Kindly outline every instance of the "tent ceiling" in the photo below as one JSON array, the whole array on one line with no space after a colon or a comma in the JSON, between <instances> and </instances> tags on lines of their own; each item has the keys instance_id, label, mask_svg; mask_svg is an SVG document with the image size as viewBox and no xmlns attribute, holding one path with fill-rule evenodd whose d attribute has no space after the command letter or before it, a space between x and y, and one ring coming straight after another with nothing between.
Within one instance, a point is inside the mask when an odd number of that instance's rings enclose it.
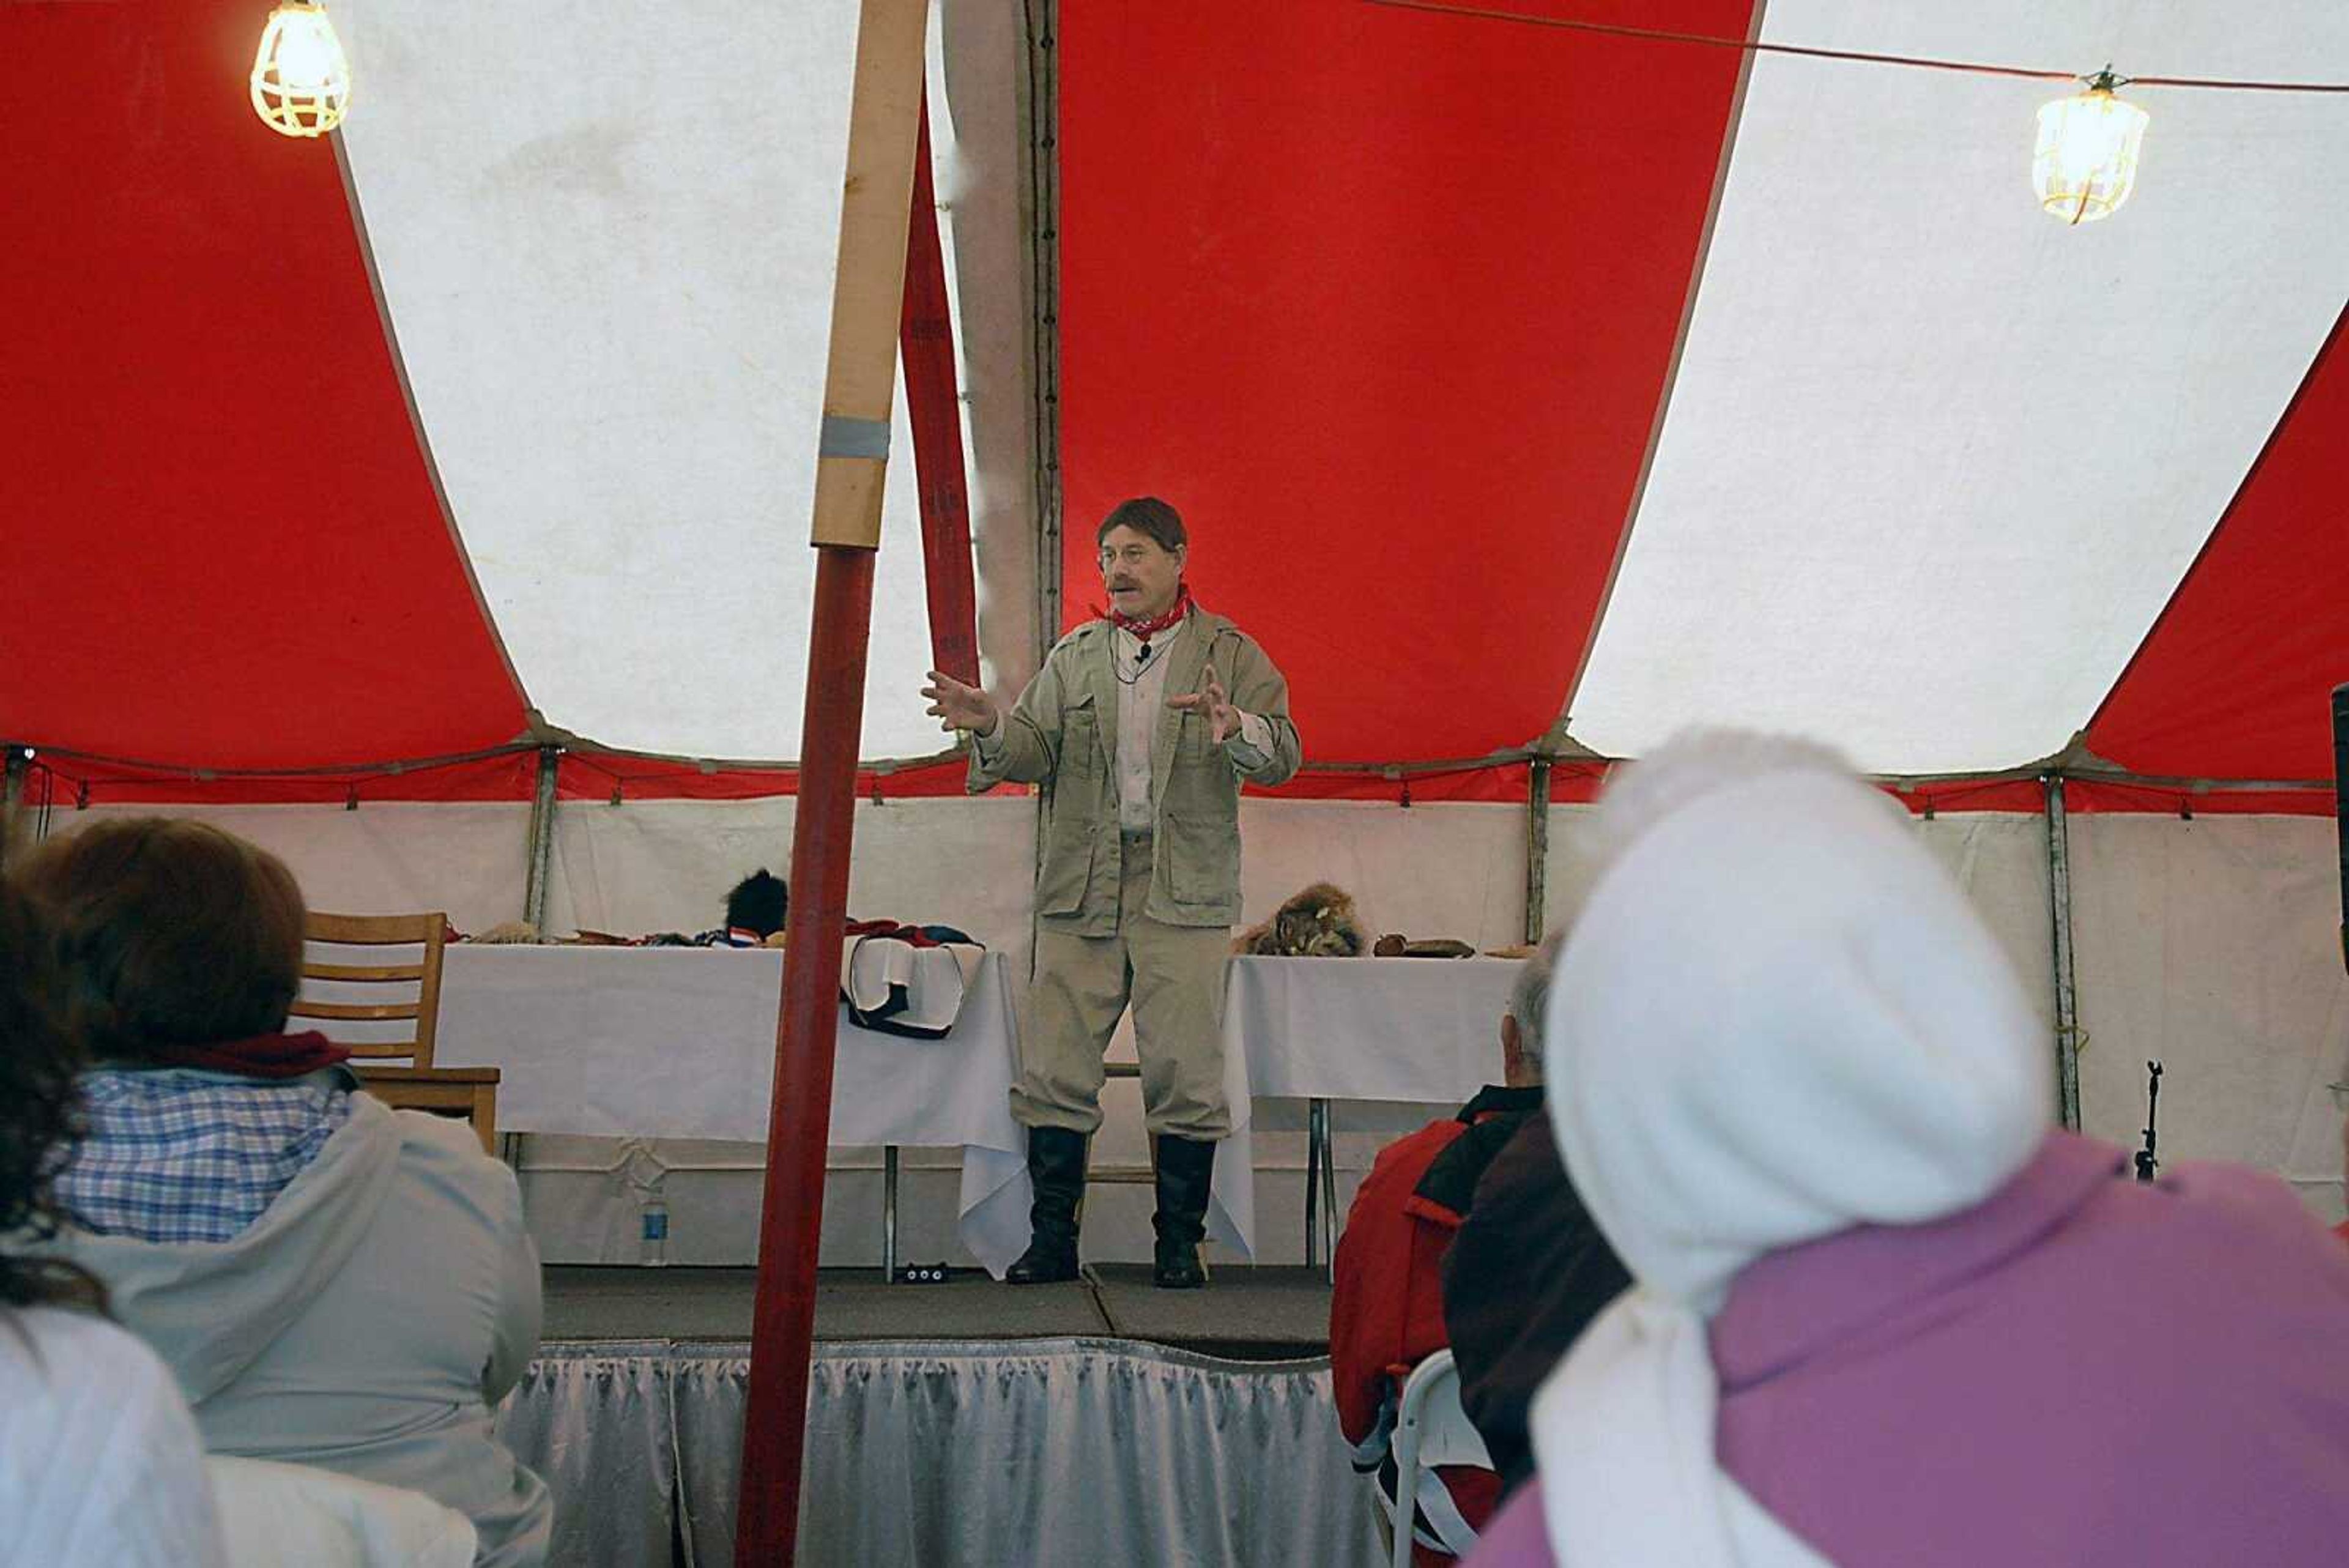
<instances>
[{"instance_id":1,"label":"tent ceiling","mask_svg":"<svg viewBox=\"0 0 2349 1568\"><path fill-rule=\"evenodd\" d=\"M2250 474L2206 551L2086 734L2096 755L2143 774L2322 780L2332 771L2322 691L2349 678L2349 521L2343 498L2349 488L2349 342L2344 342L2348 312L2338 317L2290 414Z\"/></svg>"},{"instance_id":2,"label":"tent ceiling","mask_svg":"<svg viewBox=\"0 0 2349 1568\"><path fill-rule=\"evenodd\" d=\"M1195 535L1194 577L1203 601L1256 631L1288 673L1308 756L1326 761L1460 758L1534 742L1556 719L1630 508L1678 328L1738 76L1737 56L1387 10L1342 0L1267 6L1247 0L1205 0L1178 6L1064 6L1061 31L1062 455L1067 486L1066 619L1102 597L1092 558L1097 521L1123 495L1160 493L1182 508ZM1609 19L1744 36L1748 0L1580 6Z\"/></svg>"},{"instance_id":3,"label":"tent ceiling","mask_svg":"<svg viewBox=\"0 0 2349 1568\"><path fill-rule=\"evenodd\" d=\"M1096 599L1092 524L1125 493L1164 493L1194 523L1201 598L1254 629L1288 670L1309 755L1322 762L1425 763L1526 745L1570 711L1575 739L1634 754L1683 722L1733 721L1821 732L1888 772L2009 769L2056 751L2085 724L2096 754L2145 774L2275 780L2326 772L2324 692L2348 674L2349 350L2319 358L2349 278L2349 109L2342 98L2139 89L2153 118L2139 191L2114 221L2068 233L2033 210L2024 171L2039 83L1762 57L1740 98L1738 53L1320 0L1178 6L1064 5L1060 46L1059 337L1066 618ZM337 0L360 85L344 141L363 238L328 147L269 136L242 96L260 5L0 7L0 94L114 111L16 116L0 470L0 738L218 768L285 768L474 752L522 736L529 711L604 743L706 756L795 756L811 561L805 542L854 7L621 2L564 15ZM994 0L941 0L931 99L966 373L987 668L1006 687L1032 669L1030 316L1017 16ZM1772 0L1764 36L1806 44L2148 74L2349 79L2349 11L2323 0L1865 5ZM913 693L928 649L910 463L892 474L863 753L907 756L938 743ZM1750 0L1499 0L1521 10L1738 37ZM528 769L500 763L454 791L528 789Z\"/></svg>"},{"instance_id":4,"label":"tent ceiling","mask_svg":"<svg viewBox=\"0 0 2349 1568\"><path fill-rule=\"evenodd\" d=\"M2033 81L1764 56L1755 65L1694 318L1651 478L1573 714L1573 733L1610 754L1637 754L1686 722L1728 721L1824 733L1875 769L1925 772L2006 767L2060 750L2112 685L2208 535L2341 308L2349 261L2349 116L2337 98L2142 90L2151 119L2139 191L2114 220L2069 231L2036 211L2025 178L2034 109L2057 90ZM2305 79L2317 61L2349 66L2349 11L2330 4L2267 7L2256 30L2233 5L2175 3L1859 7L1826 0L1772 0L1764 36L1816 46L2093 69L2111 57L2136 72Z\"/></svg>"},{"instance_id":5,"label":"tent ceiling","mask_svg":"<svg viewBox=\"0 0 2349 1568\"><path fill-rule=\"evenodd\" d=\"M0 348L0 733L41 743L232 768L440 754L507 742L524 727L523 704L475 601L410 427L329 148L286 143L260 127L240 89L259 29L250 7L15 6L0 11L0 100L10 104L8 226L0 268L7 326Z\"/></svg>"},{"instance_id":6,"label":"tent ceiling","mask_svg":"<svg viewBox=\"0 0 2349 1568\"><path fill-rule=\"evenodd\" d=\"M831 304L856 15L854 5L597 5L551 16L532 6L467 9L458 57L447 6L429 0L353 0L338 9L366 99L342 133L381 278L423 421L489 607L538 706L558 724L617 746L734 757L797 757L813 559L807 535ZM874 639L863 753L909 756L938 748L915 696L929 651L918 634ZM874 617L883 629L926 624L915 487L908 471L891 474ZM893 450L913 451L900 397Z\"/></svg>"}]
</instances>

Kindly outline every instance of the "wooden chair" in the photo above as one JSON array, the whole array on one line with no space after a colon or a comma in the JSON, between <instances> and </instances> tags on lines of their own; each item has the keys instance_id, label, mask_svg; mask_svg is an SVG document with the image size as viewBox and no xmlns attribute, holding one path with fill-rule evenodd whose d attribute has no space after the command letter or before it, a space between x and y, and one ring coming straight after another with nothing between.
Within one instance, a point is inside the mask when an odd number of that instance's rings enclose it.
<instances>
[{"instance_id":1,"label":"wooden chair","mask_svg":"<svg viewBox=\"0 0 2349 1568\"><path fill-rule=\"evenodd\" d=\"M407 916L351 916L312 912L306 917L305 935L309 944L348 948L419 947L422 954L417 961L327 962L305 957L303 971L305 981L414 987L414 1000L381 1002L341 1002L298 996L291 1011L294 1018L314 1021L332 1037L336 1023L414 1022L409 1039L392 1041L341 1041L353 1054L357 1072L368 1091L391 1106L460 1117L470 1122L487 1152L495 1153L497 1068L435 1068L433 1059L446 929L445 915L438 911ZM382 1064L405 1058L409 1065Z\"/></svg>"}]
</instances>

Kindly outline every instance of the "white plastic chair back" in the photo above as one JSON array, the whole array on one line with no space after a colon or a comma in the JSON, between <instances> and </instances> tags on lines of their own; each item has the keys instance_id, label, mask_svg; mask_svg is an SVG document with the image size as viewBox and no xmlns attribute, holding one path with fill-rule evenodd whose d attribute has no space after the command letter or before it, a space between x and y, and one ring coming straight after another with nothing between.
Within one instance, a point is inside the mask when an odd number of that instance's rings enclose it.
<instances>
[{"instance_id":1,"label":"white plastic chair back","mask_svg":"<svg viewBox=\"0 0 2349 1568\"><path fill-rule=\"evenodd\" d=\"M1402 1387L1392 1449L1397 1470L1393 1520L1393 1568L1411 1568L1414 1535L1413 1523L1424 1486L1443 1486L1433 1471L1440 1466L1493 1467L1485 1443L1469 1421L1460 1401L1460 1376L1449 1348L1434 1352L1414 1367ZM1446 1535L1467 1532L1465 1524L1454 1515ZM1431 1497L1426 1501L1451 1512L1447 1492L1441 1500ZM1456 1552L1468 1542L1452 1542Z\"/></svg>"},{"instance_id":2,"label":"white plastic chair back","mask_svg":"<svg viewBox=\"0 0 2349 1568\"><path fill-rule=\"evenodd\" d=\"M471 1520L420 1493L371 1483L316 1468L212 1455L207 1459L228 1561L241 1568L471 1568L477 1550L477 1533Z\"/></svg>"}]
</instances>

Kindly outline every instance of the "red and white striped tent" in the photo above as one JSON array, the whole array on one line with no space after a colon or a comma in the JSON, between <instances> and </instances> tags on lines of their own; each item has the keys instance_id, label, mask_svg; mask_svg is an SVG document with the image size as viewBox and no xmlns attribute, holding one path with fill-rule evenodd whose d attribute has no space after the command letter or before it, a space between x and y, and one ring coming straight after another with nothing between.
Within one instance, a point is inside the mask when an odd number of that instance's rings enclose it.
<instances>
[{"instance_id":1,"label":"red and white striped tent","mask_svg":"<svg viewBox=\"0 0 2349 1568\"><path fill-rule=\"evenodd\" d=\"M1699 722L1806 731L1900 784L2060 1020L2046 792L2064 801L2086 1125L2131 1137L2146 1055L2169 1058L2177 1150L2271 1165L2329 1206L2341 1149L2323 1092L2349 1031L2335 940L2326 693L2349 675L2348 97L2291 91L2125 87L2151 117L2136 194L2109 221L2068 227L2039 211L2028 179L2035 109L2065 82L1723 47L1702 38L2053 70L2269 82L2349 81L2349 12L2325 0L1858 5L1800 0L1485 0L1478 16L1348 0L1127 5L940 0L928 96L945 302L907 335L957 350L908 376L883 545L864 729L858 898L1025 935L1030 808L1015 797L965 802L916 692L941 605L1009 691L1093 597L1092 524L1126 493L1165 494L1193 526L1198 597L1253 629L1288 672L1313 774L1248 809L1250 915L1314 876L1353 884L1380 926L1496 942L1521 934L1536 762L1561 829L1531 868L1570 888L1574 815L1604 768ZM730 876L781 853L800 726L812 557L807 540L855 7L633 0L562 10L339 0L356 88L336 142L272 135L245 100L259 0L0 9L0 90L10 144L0 463L0 719L27 811L201 808L285 851L321 901L510 918L523 908L529 804L545 758L558 799L547 922L644 927L699 921ZM923 550L923 508L967 514L970 549ZM1697 36L1679 40L1511 20L1505 13Z\"/></svg>"}]
</instances>

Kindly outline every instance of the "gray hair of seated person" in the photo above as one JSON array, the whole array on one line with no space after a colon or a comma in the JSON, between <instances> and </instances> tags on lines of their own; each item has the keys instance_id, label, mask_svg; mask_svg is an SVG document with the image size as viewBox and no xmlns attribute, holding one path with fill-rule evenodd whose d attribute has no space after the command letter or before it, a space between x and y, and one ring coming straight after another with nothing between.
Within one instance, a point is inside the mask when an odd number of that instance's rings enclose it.
<instances>
[{"instance_id":1,"label":"gray hair of seated person","mask_svg":"<svg viewBox=\"0 0 2349 1568\"><path fill-rule=\"evenodd\" d=\"M1546 1020L1548 995L1558 956L1565 942L1566 932L1563 929L1551 932L1525 963L1516 981L1504 1014L1517 1023L1520 1054L1529 1064L1538 1069L1543 1065Z\"/></svg>"}]
</instances>

